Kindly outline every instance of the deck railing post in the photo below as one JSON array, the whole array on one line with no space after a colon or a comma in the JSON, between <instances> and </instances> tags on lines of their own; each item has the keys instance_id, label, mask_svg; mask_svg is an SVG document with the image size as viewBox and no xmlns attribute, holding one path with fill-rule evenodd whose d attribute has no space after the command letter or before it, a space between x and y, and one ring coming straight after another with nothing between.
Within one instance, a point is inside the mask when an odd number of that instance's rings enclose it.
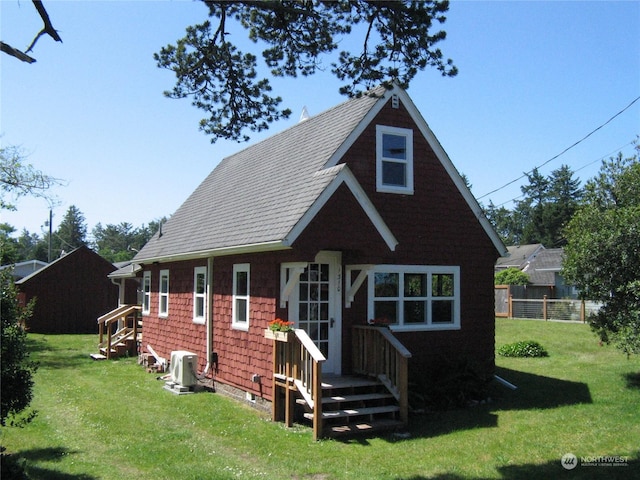
<instances>
[{"instance_id":1,"label":"deck railing post","mask_svg":"<svg viewBox=\"0 0 640 480\"><path fill-rule=\"evenodd\" d=\"M277 342L274 341L272 351L272 390L273 394L272 411L272 421L277 421L277 415L279 403L279 396L277 386L277 379L276 375L278 372L278 361L277 346Z\"/></svg>"},{"instance_id":2,"label":"deck railing post","mask_svg":"<svg viewBox=\"0 0 640 480\"><path fill-rule=\"evenodd\" d=\"M312 392L313 396L314 408L313 424L314 440L317 440L322 437L323 433L322 408L322 363L315 361L313 363L313 387Z\"/></svg>"},{"instance_id":3,"label":"deck railing post","mask_svg":"<svg viewBox=\"0 0 640 480\"><path fill-rule=\"evenodd\" d=\"M408 413L409 409L408 396L408 358L398 355L399 369L398 388L401 393L399 402L400 414L400 419L404 424L408 424Z\"/></svg>"}]
</instances>

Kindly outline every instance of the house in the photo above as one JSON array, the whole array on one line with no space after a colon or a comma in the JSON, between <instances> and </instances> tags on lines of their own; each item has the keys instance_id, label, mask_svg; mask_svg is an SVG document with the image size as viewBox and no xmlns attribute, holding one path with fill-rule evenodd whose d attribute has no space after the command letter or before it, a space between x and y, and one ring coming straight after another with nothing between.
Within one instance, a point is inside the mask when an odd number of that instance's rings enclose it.
<instances>
[{"instance_id":1,"label":"house","mask_svg":"<svg viewBox=\"0 0 640 480\"><path fill-rule=\"evenodd\" d=\"M397 86L387 90L381 87L361 97L354 98L222 160L134 258L142 283L143 349L167 361L175 350L198 354L198 371L214 377L217 389L260 404L272 404L273 416L291 423L292 395L301 396L317 435L321 435L326 404L338 397L320 399L318 389L338 389L338 379L350 374L366 374L384 383L398 401L401 419L406 420L407 375L416 380L441 373L451 362L466 357L487 374L494 373L494 342L493 266L506 250L454 166L407 93ZM293 322L297 328L288 343L266 338L268 323L277 318ZM368 320L390 324L388 329L368 325ZM343 416L347 410L338 408L330 415ZM384 407L373 406L365 411L377 412Z\"/></svg>"},{"instance_id":2,"label":"house","mask_svg":"<svg viewBox=\"0 0 640 480\"><path fill-rule=\"evenodd\" d=\"M30 260L8 265L4 265L0 267L0 271L8 268L12 269L11 273L14 280L15 281L19 280L39 270L47 265L47 263L36 259Z\"/></svg>"},{"instance_id":3,"label":"house","mask_svg":"<svg viewBox=\"0 0 640 480\"><path fill-rule=\"evenodd\" d=\"M508 255L497 260L495 267L496 272L510 267L517 268L529 276L529 284L525 286L510 286L510 293L514 298L525 299L541 299L545 296L550 299L577 298L577 290L574 286L566 285L564 279L561 274L564 251L561 247L548 249L541 244L507 246Z\"/></svg>"},{"instance_id":4,"label":"house","mask_svg":"<svg viewBox=\"0 0 640 480\"><path fill-rule=\"evenodd\" d=\"M498 271L510 268L516 268L520 270L525 270L531 261L533 261L538 253L545 250L545 248L542 244L538 243L536 244L516 245L507 247L507 254L497 260L495 266L495 270Z\"/></svg>"},{"instance_id":5,"label":"house","mask_svg":"<svg viewBox=\"0 0 640 480\"><path fill-rule=\"evenodd\" d=\"M35 297L36 301L32 317L28 321L27 326L30 332L54 334L71 333L95 333L99 330L96 325L96 317L114 308L118 303L118 288L106 276L116 269L112 264L87 247L83 246L76 249L16 282L18 290L18 299L21 305L25 305Z\"/></svg>"}]
</instances>

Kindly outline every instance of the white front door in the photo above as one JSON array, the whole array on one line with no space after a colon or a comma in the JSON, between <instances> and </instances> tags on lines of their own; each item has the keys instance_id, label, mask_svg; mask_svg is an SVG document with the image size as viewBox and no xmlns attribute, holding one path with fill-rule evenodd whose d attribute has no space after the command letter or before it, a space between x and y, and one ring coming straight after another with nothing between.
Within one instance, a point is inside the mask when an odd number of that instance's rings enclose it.
<instances>
[{"instance_id":1,"label":"white front door","mask_svg":"<svg viewBox=\"0 0 640 480\"><path fill-rule=\"evenodd\" d=\"M339 374L341 370L341 279L341 254L337 252L322 252L317 255L314 263L308 264L299 278L299 284L293 296L293 301L289 310L289 320L296 322L296 327L305 330L309 336L327 359L323 366L323 373Z\"/></svg>"}]
</instances>

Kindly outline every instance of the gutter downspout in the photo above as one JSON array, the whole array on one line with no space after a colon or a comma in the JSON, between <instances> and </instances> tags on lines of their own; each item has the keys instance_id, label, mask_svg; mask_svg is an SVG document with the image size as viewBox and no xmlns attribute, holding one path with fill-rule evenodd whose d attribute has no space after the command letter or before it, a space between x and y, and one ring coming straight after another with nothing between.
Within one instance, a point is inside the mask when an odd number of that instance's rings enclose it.
<instances>
[{"instance_id":1,"label":"gutter downspout","mask_svg":"<svg viewBox=\"0 0 640 480\"><path fill-rule=\"evenodd\" d=\"M206 352L207 362L205 367L201 374L198 374L197 367L193 369L193 373L198 380L202 381L206 379L207 374L215 363L217 367L217 360L212 359L213 351L213 307L211 298L212 286L213 257L209 257L207 260L207 275L205 292L206 300L206 316L205 320L206 326ZM159 378L165 379L167 376Z\"/></svg>"},{"instance_id":2,"label":"gutter downspout","mask_svg":"<svg viewBox=\"0 0 640 480\"><path fill-rule=\"evenodd\" d=\"M207 307L206 320L206 340L207 344L206 348L207 358L207 366L204 373L203 371L203 377L208 372L209 367L213 367L212 363L217 365L217 360L214 362L213 355L213 343L214 339L213 318L213 277L214 257L208 257L207 262L206 303ZM215 373L215 369L212 369L212 377Z\"/></svg>"},{"instance_id":3,"label":"gutter downspout","mask_svg":"<svg viewBox=\"0 0 640 480\"><path fill-rule=\"evenodd\" d=\"M119 279L111 278L111 283L118 286L119 293L118 294L118 307L124 305L124 301L125 289L123 283L126 280L122 279Z\"/></svg>"}]
</instances>

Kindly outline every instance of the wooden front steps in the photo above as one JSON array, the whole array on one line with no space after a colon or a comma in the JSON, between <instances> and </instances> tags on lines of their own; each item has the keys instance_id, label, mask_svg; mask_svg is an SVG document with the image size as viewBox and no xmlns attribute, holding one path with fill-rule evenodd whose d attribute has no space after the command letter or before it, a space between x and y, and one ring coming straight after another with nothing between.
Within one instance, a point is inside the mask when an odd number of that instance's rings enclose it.
<instances>
[{"instance_id":1,"label":"wooden front steps","mask_svg":"<svg viewBox=\"0 0 640 480\"><path fill-rule=\"evenodd\" d=\"M123 342L115 340L113 344L112 343L110 352L107 352L107 347L100 347L99 350L100 354L101 354L108 358L115 359L127 355L131 356L135 356L137 351L137 341L128 339Z\"/></svg>"},{"instance_id":2,"label":"wooden front steps","mask_svg":"<svg viewBox=\"0 0 640 480\"><path fill-rule=\"evenodd\" d=\"M355 434L361 435L371 432L378 432L382 430L393 430L403 427L404 423L399 419L400 408L394 396L389 392L381 381L372 378L358 377L329 377L324 378L322 384L322 418L324 435L333 437L337 436ZM307 411L303 415L307 420L313 420L314 412L309 409L306 403L302 399L297 402L304 405Z\"/></svg>"}]
</instances>

